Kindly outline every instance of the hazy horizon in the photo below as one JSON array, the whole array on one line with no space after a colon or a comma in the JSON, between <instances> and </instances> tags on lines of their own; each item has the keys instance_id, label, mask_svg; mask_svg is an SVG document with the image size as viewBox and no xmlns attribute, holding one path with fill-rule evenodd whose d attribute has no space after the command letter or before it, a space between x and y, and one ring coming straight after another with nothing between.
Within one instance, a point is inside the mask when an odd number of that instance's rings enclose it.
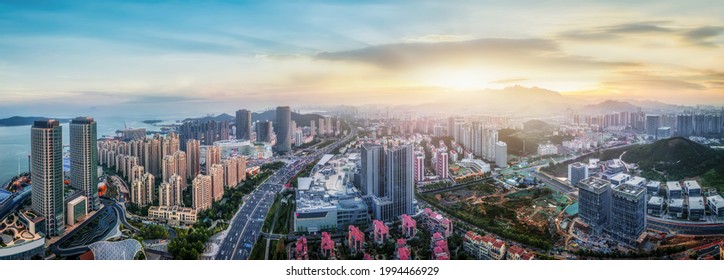
<instances>
[{"instance_id":1,"label":"hazy horizon","mask_svg":"<svg viewBox=\"0 0 724 280\"><path fill-rule=\"evenodd\" d=\"M414 1L385 2L319 1L210 2L189 4L166 2L143 2L44 3L40 5L12 1L0 3L0 108L5 116L72 113L92 114L94 110L130 110L162 112L218 113L240 108L260 109L285 104L299 106L358 105L372 104L413 105L455 101L463 105L487 100L479 93L516 86L535 87L558 92L573 104L595 103L605 100L646 100L685 105L724 105L724 8L705 1L660 1L579 3L528 1L464 1L448 2Z\"/></svg>"}]
</instances>

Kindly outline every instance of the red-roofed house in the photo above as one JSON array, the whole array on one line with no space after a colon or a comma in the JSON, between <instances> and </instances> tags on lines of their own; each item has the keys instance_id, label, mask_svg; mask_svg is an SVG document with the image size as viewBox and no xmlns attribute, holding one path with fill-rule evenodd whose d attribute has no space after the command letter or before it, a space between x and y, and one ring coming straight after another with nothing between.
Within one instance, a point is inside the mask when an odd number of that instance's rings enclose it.
<instances>
[{"instance_id":1,"label":"red-roofed house","mask_svg":"<svg viewBox=\"0 0 724 280\"><path fill-rule=\"evenodd\" d=\"M453 222L440 214L431 210L430 208L426 208L421 215L423 222L430 231L431 232L442 232L446 238L450 236L453 232Z\"/></svg>"},{"instance_id":2,"label":"red-roofed house","mask_svg":"<svg viewBox=\"0 0 724 280\"><path fill-rule=\"evenodd\" d=\"M396 258L399 260L410 260L411 253L409 249L405 246L405 247L398 248L396 252Z\"/></svg>"},{"instance_id":3,"label":"red-roofed house","mask_svg":"<svg viewBox=\"0 0 724 280\"><path fill-rule=\"evenodd\" d=\"M353 225L349 225L348 229L349 229L347 244L350 249L353 253L361 252L363 249L363 245L365 241L365 237L363 232L361 232L358 228Z\"/></svg>"},{"instance_id":4,"label":"red-roofed house","mask_svg":"<svg viewBox=\"0 0 724 280\"><path fill-rule=\"evenodd\" d=\"M414 237L417 231L417 222L411 217L405 214L401 215L402 224L402 228L403 234L406 238L410 238Z\"/></svg>"},{"instance_id":5,"label":"red-roofed house","mask_svg":"<svg viewBox=\"0 0 724 280\"><path fill-rule=\"evenodd\" d=\"M534 259L534 255L528 252L524 249L516 245L513 245L507 249L506 259L509 260L530 260Z\"/></svg>"},{"instance_id":6,"label":"red-roofed house","mask_svg":"<svg viewBox=\"0 0 724 280\"><path fill-rule=\"evenodd\" d=\"M432 249L432 255L433 259L438 260L449 260L450 258L450 253L448 245L447 240L439 240L434 243L434 247Z\"/></svg>"},{"instance_id":7,"label":"red-roofed house","mask_svg":"<svg viewBox=\"0 0 724 280\"><path fill-rule=\"evenodd\" d=\"M327 232L322 232L321 246L321 251L322 255L330 259L334 259L335 257L335 242L331 239L331 235Z\"/></svg>"},{"instance_id":8,"label":"red-roofed house","mask_svg":"<svg viewBox=\"0 0 724 280\"><path fill-rule=\"evenodd\" d=\"M299 260L308 260L308 251L307 240L305 237L301 237L296 240L294 254L295 252L294 259Z\"/></svg>"},{"instance_id":9,"label":"red-roofed house","mask_svg":"<svg viewBox=\"0 0 724 280\"><path fill-rule=\"evenodd\" d=\"M373 221L374 229L374 239L375 243L379 244L383 244L389 237L389 227L385 225L382 221L376 220Z\"/></svg>"},{"instance_id":10,"label":"red-roofed house","mask_svg":"<svg viewBox=\"0 0 724 280\"><path fill-rule=\"evenodd\" d=\"M506 248L506 244L501 240L495 238L489 235L481 236L469 230L464 237L463 249L469 255L477 259L489 259L500 260L505 256Z\"/></svg>"}]
</instances>

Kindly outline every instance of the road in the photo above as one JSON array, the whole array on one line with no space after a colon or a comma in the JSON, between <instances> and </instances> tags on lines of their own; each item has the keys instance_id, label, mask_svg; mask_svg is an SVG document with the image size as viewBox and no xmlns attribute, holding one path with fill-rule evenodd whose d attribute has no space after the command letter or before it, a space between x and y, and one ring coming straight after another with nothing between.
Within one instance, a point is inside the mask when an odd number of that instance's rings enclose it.
<instances>
[{"instance_id":1,"label":"road","mask_svg":"<svg viewBox=\"0 0 724 280\"><path fill-rule=\"evenodd\" d=\"M315 162L325 154L331 151L341 144L351 140L356 134L356 128L350 134L334 143L303 157L287 156L283 158L289 161L286 165L278 170L253 191L249 195L235 215L232 219L227 233L220 245L215 259L220 260L244 260L249 258L252 249L258 238L262 235L261 230L264 221L275 199L275 195L283 189L284 185L292 179L306 166L311 163Z\"/></svg>"}]
</instances>

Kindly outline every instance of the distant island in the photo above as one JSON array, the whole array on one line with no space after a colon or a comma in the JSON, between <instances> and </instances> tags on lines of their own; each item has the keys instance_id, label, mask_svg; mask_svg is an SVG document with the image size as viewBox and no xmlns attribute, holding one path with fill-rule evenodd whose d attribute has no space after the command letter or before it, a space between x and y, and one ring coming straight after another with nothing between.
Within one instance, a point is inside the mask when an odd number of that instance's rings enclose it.
<instances>
[{"instance_id":1,"label":"distant island","mask_svg":"<svg viewBox=\"0 0 724 280\"><path fill-rule=\"evenodd\" d=\"M154 124L162 122L162 120L144 120L143 123L148 124Z\"/></svg>"},{"instance_id":2,"label":"distant island","mask_svg":"<svg viewBox=\"0 0 724 280\"><path fill-rule=\"evenodd\" d=\"M58 118L36 117L28 117L14 116L8 118L0 119L0 127L23 126L32 125L34 121L53 119L57 120L62 123L66 123L70 121L70 118Z\"/></svg>"}]
</instances>

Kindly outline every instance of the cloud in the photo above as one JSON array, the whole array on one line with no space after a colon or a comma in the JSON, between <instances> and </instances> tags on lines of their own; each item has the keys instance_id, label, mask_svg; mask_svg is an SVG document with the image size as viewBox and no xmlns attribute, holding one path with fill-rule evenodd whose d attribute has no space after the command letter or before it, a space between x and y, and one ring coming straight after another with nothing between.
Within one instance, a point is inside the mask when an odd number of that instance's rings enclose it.
<instances>
[{"instance_id":1,"label":"cloud","mask_svg":"<svg viewBox=\"0 0 724 280\"><path fill-rule=\"evenodd\" d=\"M695 44L712 47L717 46L717 43L710 41L724 32L724 27L720 26L704 26L689 30L683 33L683 37L688 41Z\"/></svg>"},{"instance_id":2,"label":"cloud","mask_svg":"<svg viewBox=\"0 0 724 280\"><path fill-rule=\"evenodd\" d=\"M607 67L628 66L635 66L635 64L626 62L617 62L599 61L589 57L565 54L554 41L550 40L533 38L529 39L514 39L482 38L482 39L454 42L424 43L402 43L381 45L347 51L333 52L321 52L314 57L320 60L364 63L391 70L409 69L424 66L476 66L517 67L549 67L553 69L565 70Z\"/></svg>"},{"instance_id":3,"label":"cloud","mask_svg":"<svg viewBox=\"0 0 724 280\"><path fill-rule=\"evenodd\" d=\"M668 21L650 21L648 22L633 22L603 27L602 30L604 32L613 34L630 33L636 34L637 33L667 33L675 31L674 29L668 28L661 26L662 24L669 23Z\"/></svg>"},{"instance_id":4,"label":"cloud","mask_svg":"<svg viewBox=\"0 0 724 280\"><path fill-rule=\"evenodd\" d=\"M510 79L504 79L492 81L489 83L500 84L504 84L515 83L524 81L529 80L526 78L514 78Z\"/></svg>"}]
</instances>

